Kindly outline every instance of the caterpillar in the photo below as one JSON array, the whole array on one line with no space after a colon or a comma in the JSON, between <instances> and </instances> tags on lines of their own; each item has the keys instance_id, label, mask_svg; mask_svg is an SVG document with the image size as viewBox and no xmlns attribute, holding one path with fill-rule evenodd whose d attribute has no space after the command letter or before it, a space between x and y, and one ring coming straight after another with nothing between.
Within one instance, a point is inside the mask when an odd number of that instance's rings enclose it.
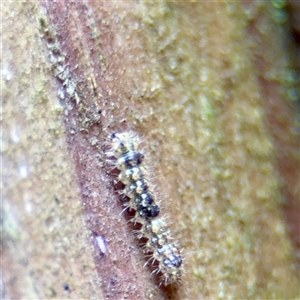
<instances>
[{"instance_id":1,"label":"caterpillar","mask_svg":"<svg viewBox=\"0 0 300 300\"><path fill-rule=\"evenodd\" d=\"M158 266L154 273L157 274L162 274L160 278L162 284L166 285L180 281L183 273L182 257L178 248L175 243L171 242L171 236L167 226L166 220L160 216L160 208L150 184L145 167L143 165L144 156L139 150L140 141L134 132L112 133L108 138L106 145L106 155L115 168L119 170L118 181L122 182L125 186L122 192L123 195L122 200L126 207L134 211L135 213L132 219L133 222L141 224L141 228L137 232L137 239L146 238L147 242L144 246L144 253L152 252L152 260L157 261Z\"/></svg>"}]
</instances>

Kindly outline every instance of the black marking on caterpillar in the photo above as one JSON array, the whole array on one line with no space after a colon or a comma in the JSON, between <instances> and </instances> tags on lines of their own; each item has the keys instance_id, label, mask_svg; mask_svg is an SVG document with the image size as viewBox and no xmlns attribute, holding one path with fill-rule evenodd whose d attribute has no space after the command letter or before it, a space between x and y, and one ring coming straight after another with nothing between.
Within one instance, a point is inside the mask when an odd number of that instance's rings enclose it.
<instances>
[{"instance_id":1,"label":"black marking on caterpillar","mask_svg":"<svg viewBox=\"0 0 300 300\"><path fill-rule=\"evenodd\" d=\"M119 170L118 178L125 186L122 200L128 208L132 209L136 212L131 220L142 225L141 229L136 232L139 239L146 237L147 241L144 247L144 251L152 253L150 260L146 264L150 261L157 261L159 267L152 273L161 274L161 283L166 285L180 281L183 273L182 258L179 250L175 243L171 242L171 237L165 219L159 216L160 212L159 204L155 201L155 197L150 184L147 179L145 169L143 166L144 155L139 152L139 140L134 132L125 132L121 133L114 133L108 139L105 145L105 150L108 162L113 166Z\"/></svg>"}]
</instances>

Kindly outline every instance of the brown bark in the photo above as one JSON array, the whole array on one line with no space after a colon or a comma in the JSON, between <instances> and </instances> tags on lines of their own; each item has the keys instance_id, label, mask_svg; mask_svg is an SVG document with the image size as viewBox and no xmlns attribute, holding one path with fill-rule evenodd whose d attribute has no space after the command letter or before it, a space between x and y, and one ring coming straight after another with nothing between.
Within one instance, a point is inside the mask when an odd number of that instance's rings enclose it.
<instances>
[{"instance_id":1,"label":"brown bark","mask_svg":"<svg viewBox=\"0 0 300 300\"><path fill-rule=\"evenodd\" d=\"M3 124L3 233L1 243L4 277L3 298L128 299L201 299L297 297L298 285L295 268L295 256L282 206L283 196L291 207L294 242L298 237L299 205L299 157L297 136L292 133L294 116L292 107L280 92L284 82L267 76L271 67L277 72L287 69L285 49L280 43L284 35L268 16L268 5L255 7L257 14L250 20L242 4L225 2L172 3L167 2L45 2L11 2L3 7L3 59L2 84L4 119ZM151 167L162 205L162 213L167 216L173 235L184 250L185 262L185 275L181 284L160 288L149 267L143 267L146 260L122 211L122 206L106 167L101 147L110 132L132 130L142 137L147 166ZM98 236L106 240L107 252L101 253L95 241ZM263 21L266 36L257 31L259 19Z\"/></svg>"}]
</instances>

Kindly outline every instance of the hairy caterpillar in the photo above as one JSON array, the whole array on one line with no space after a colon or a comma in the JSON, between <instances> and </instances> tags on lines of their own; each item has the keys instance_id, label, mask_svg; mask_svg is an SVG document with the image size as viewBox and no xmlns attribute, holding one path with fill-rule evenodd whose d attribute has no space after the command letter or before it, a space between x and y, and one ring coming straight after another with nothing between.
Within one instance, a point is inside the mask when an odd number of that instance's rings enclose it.
<instances>
[{"instance_id":1,"label":"hairy caterpillar","mask_svg":"<svg viewBox=\"0 0 300 300\"><path fill-rule=\"evenodd\" d=\"M171 242L170 232L167 228L166 220L160 216L160 208L149 182L143 164L144 155L139 152L139 140L134 132L124 132L122 133L113 133L108 139L106 146L106 155L114 165L120 172L118 176L119 181L125 185L123 192L123 201L127 207L134 210L135 214L132 220L142 225L141 229L138 232L137 238L146 238L145 252L152 252L152 258L158 262L158 267L153 273L161 273L161 283L166 285L180 281L183 272L182 257L178 248L175 243Z\"/></svg>"}]
</instances>

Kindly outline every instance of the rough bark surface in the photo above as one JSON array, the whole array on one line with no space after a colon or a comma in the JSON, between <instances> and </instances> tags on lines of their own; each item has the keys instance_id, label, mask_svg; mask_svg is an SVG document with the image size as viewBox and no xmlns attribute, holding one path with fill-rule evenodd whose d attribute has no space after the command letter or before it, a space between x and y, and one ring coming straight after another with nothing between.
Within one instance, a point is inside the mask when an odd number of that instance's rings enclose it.
<instances>
[{"instance_id":1,"label":"rough bark surface","mask_svg":"<svg viewBox=\"0 0 300 300\"><path fill-rule=\"evenodd\" d=\"M290 67L284 46L280 44L284 34L268 15L268 4L258 5L234 2L159 3L42 1L38 2L9 2L2 6L2 38L3 46L1 87L3 103L2 178L3 189L1 251L4 276L2 298L7 299L200 299L291 298L299 296L295 254L290 237L288 223L291 227L294 246L299 247L299 142L295 133L293 107L279 90L286 87L277 75ZM129 225L105 162L102 146L110 132L133 130L143 139L142 147L162 204L162 213L166 215L173 235L184 250L185 273L182 284L160 287L148 267L143 267L147 260ZM97 245L97 237L105 241L105 254ZM283 198L286 202L288 214L283 213Z\"/></svg>"}]
</instances>

